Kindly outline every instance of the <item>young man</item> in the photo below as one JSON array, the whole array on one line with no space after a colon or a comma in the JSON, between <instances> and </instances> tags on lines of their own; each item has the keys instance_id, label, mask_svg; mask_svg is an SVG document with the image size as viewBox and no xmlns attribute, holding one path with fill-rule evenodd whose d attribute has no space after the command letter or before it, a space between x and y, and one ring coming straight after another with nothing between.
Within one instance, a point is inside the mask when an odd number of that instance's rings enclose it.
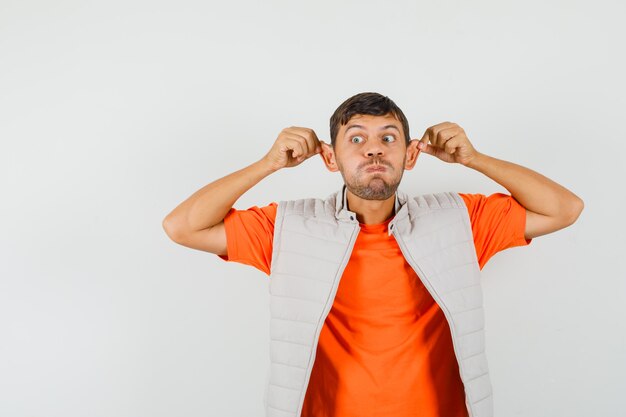
<instances>
[{"instance_id":1,"label":"young man","mask_svg":"<svg viewBox=\"0 0 626 417\"><path fill-rule=\"evenodd\" d=\"M420 140L410 139L407 118L390 98L369 91L349 98L337 108L330 121L331 145L319 140L311 129L293 126L282 131L267 154L257 162L205 186L173 210L162 223L169 237L179 244L217 254L221 259L252 265L270 276L271 342L271 368L265 395L266 416L278 417L354 417L358 416L487 417L493 414L492 393L484 347L484 321L479 273L489 258L503 249L529 244L533 238L573 225L583 208L583 201L569 190L530 169L477 152L461 127L448 121L429 127ZM330 172L340 171L345 185L325 199L310 198L239 210L232 207L236 200L263 178L279 169L294 167L319 153ZM479 171L505 187L511 194L479 194L441 193L410 196L398 189L404 170L413 168L421 152Z\"/></svg>"}]
</instances>

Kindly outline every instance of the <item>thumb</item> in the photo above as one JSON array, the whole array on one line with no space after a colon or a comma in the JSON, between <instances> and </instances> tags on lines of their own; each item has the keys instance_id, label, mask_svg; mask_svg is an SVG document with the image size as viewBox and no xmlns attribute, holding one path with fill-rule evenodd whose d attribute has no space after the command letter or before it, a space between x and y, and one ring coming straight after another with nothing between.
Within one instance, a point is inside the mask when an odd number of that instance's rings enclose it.
<instances>
[{"instance_id":1,"label":"thumb","mask_svg":"<svg viewBox=\"0 0 626 417\"><path fill-rule=\"evenodd\" d=\"M420 151L433 155L434 154L434 150L432 146L423 141L420 141L417 146Z\"/></svg>"}]
</instances>

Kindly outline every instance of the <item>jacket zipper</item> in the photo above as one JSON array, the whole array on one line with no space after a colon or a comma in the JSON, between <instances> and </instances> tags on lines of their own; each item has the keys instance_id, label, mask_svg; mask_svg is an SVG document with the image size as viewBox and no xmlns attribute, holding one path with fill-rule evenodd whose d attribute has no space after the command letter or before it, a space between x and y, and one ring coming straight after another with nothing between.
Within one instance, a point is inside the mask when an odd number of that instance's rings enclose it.
<instances>
[{"instance_id":1,"label":"jacket zipper","mask_svg":"<svg viewBox=\"0 0 626 417\"><path fill-rule=\"evenodd\" d=\"M456 335L451 320L451 315L444 303L441 302L441 299L425 277L425 275L419 266L406 256L408 252L403 240L402 237L396 235L395 229L392 228L392 234L398 243L405 258L409 263L420 275L420 279L426 287L444 313L448 322L450 330L452 334L453 347L457 361L460 357L456 345ZM467 400L468 396L466 390L466 408L468 409L469 417L473 417L473 411L471 407L471 403Z\"/></svg>"},{"instance_id":2,"label":"jacket zipper","mask_svg":"<svg viewBox=\"0 0 626 417\"><path fill-rule=\"evenodd\" d=\"M332 308L333 302L329 300L334 300L338 287L339 282L348 263L357 237L360 230L358 222L352 233L348 247L341 265L335 278L332 291L326 304L321 324L316 331L316 334L313 345L314 347L309 367L308 367L303 390L297 412L295 417L300 417L302 412L302 408L304 401L310 378L315 361L319 336L324 325L327 316Z\"/></svg>"}]
</instances>

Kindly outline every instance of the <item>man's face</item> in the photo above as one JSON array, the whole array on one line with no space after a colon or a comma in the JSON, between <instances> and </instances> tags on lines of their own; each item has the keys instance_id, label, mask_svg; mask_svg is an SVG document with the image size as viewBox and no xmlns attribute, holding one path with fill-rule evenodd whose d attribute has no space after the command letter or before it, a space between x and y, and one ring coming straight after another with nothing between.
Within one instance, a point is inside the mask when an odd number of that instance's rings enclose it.
<instances>
[{"instance_id":1,"label":"man's face","mask_svg":"<svg viewBox=\"0 0 626 417\"><path fill-rule=\"evenodd\" d=\"M404 132L401 124L391 113L384 116L355 115L347 123L339 128L334 149L326 143L322 144L324 160L329 170L334 171L339 170L349 191L362 199L371 200L385 200L393 196L399 185L405 169L412 169L419 152L416 147L417 141L411 141L408 151L406 146ZM371 168L381 168L381 171L372 171Z\"/></svg>"}]
</instances>

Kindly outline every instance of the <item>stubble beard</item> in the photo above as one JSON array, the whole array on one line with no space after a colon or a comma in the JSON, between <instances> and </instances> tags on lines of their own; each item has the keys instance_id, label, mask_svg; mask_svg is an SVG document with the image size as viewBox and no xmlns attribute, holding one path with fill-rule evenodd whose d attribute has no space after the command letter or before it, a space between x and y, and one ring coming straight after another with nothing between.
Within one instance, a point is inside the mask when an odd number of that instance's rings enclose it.
<instances>
[{"instance_id":1,"label":"stubble beard","mask_svg":"<svg viewBox=\"0 0 626 417\"><path fill-rule=\"evenodd\" d=\"M402 177L402 172L398 180L391 183L387 182L388 181L382 177L388 173L368 173L364 172L360 177L351 177L347 178L341 166L339 166L342 177L347 188L351 193L362 199L369 200L385 200L394 195L398 187ZM386 167L389 171L392 168Z\"/></svg>"}]
</instances>

